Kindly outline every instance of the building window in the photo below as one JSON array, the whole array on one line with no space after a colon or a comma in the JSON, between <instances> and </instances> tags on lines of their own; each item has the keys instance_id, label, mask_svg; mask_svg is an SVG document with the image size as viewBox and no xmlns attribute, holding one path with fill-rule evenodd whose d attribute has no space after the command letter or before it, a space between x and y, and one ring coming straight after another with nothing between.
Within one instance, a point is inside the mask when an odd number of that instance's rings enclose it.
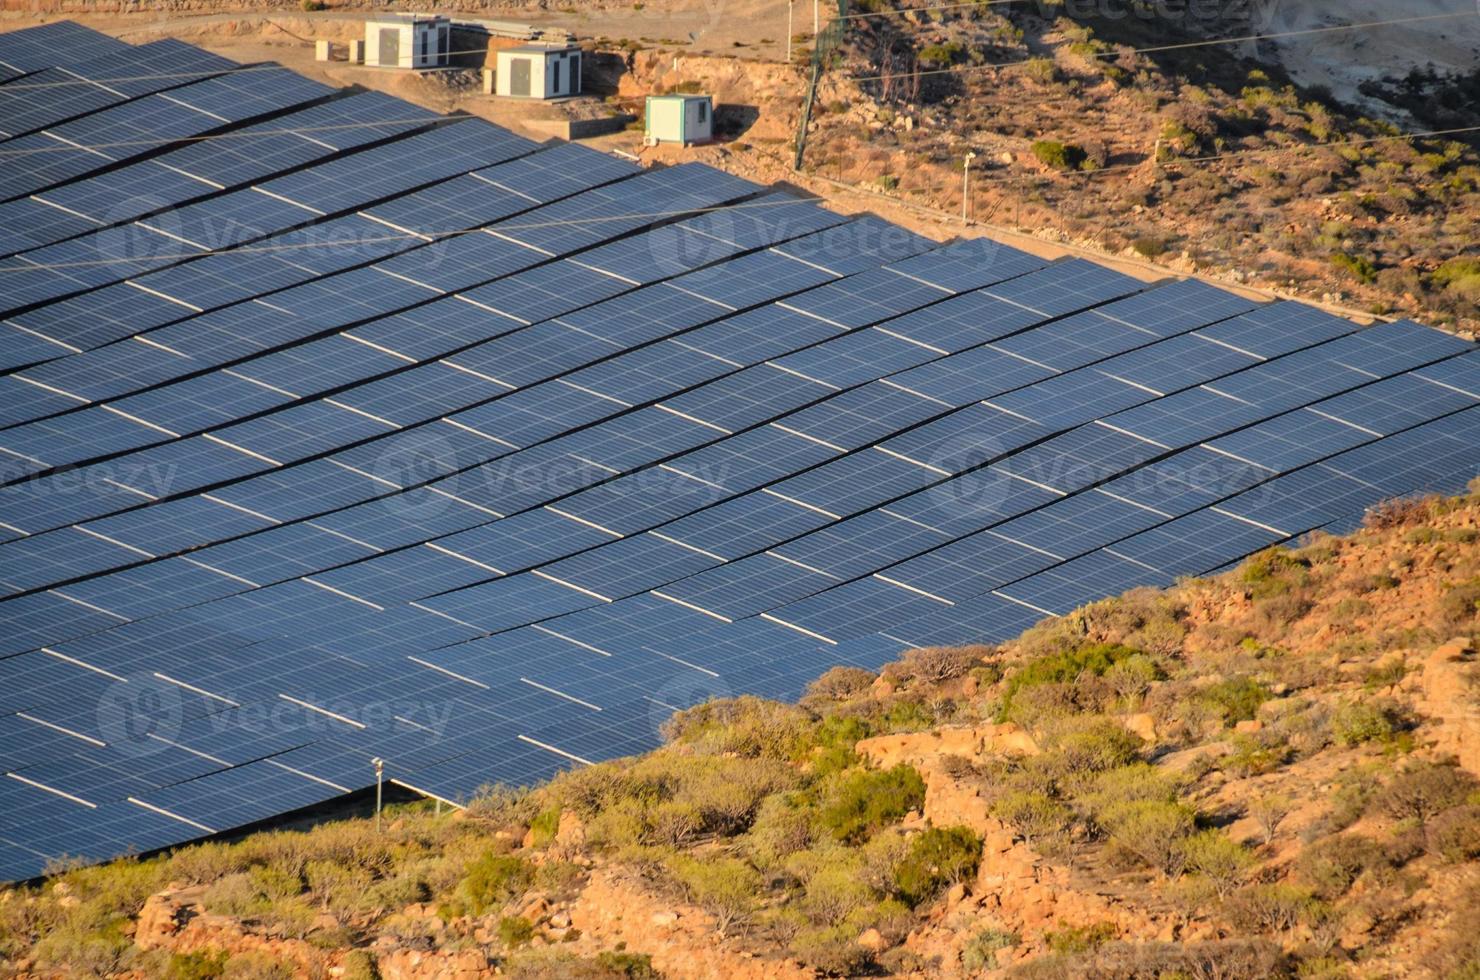
<instances>
[{"instance_id":1,"label":"building window","mask_svg":"<svg viewBox=\"0 0 1480 980\"><path fill-rule=\"evenodd\" d=\"M708 109L708 102L700 101L697 105L697 120L701 125L707 121Z\"/></svg>"}]
</instances>

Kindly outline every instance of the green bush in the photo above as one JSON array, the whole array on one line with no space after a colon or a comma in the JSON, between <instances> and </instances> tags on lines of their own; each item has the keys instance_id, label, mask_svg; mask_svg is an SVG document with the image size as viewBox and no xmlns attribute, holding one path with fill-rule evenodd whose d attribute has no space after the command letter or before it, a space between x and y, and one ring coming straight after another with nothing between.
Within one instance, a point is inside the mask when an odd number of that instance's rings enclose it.
<instances>
[{"instance_id":1,"label":"green bush","mask_svg":"<svg viewBox=\"0 0 1480 980\"><path fill-rule=\"evenodd\" d=\"M923 806L925 786L917 771L908 765L900 765L884 771L858 769L842 774L823 803L818 818L820 825L838 840L857 843L879 828L896 822L909 812Z\"/></svg>"},{"instance_id":2,"label":"green bush","mask_svg":"<svg viewBox=\"0 0 1480 980\"><path fill-rule=\"evenodd\" d=\"M1147 259L1155 259L1167 251L1167 244L1164 238L1149 236L1141 236L1134 239L1131 244L1132 249L1138 254Z\"/></svg>"},{"instance_id":3,"label":"green bush","mask_svg":"<svg viewBox=\"0 0 1480 980\"><path fill-rule=\"evenodd\" d=\"M1280 882L1251 885L1235 893L1225 902L1224 911L1235 927L1244 932L1265 934L1275 932L1288 933L1310 915L1317 905L1310 890L1294 884Z\"/></svg>"},{"instance_id":4,"label":"green bush","mask_svg":"<svg viewBox=\"0 0 1480 980\"><path fill-rule=\"evenodd\" d=\"M289 964L264 951L248 951L233 955L228 960L222 975L223 980L294 980L295 972Z\"/></svg>"},{"instance_id":5,"label":"green bush","mask_svg":"<svg viewBox=\"0 0 1480 980\"><path fill-rule=\"evenodd\" d=\"M1024 71L1030 79L1040 84L1049 84L1057 80L1058 76L1057 66L1051 58L1043 57L1036 57L1028 60L1023 65Z\"/></svg>"},{"instance_id":6,"label":"green bush","mask_svg":"<svg viewBox=\"0 0 1480 980\"><path fill-rule=\"evenodd\" d=\"M172 954L167 962L165 972L168 980L214 980L223 974L228 956L226 952L218 950L199 950L191 952Z\"/></svg>"},{"instance_id":7,"label":"green bush","mask_svg":"<svg viewBox=\"0 0 1480 980\"><path fill-rule=\"evenodd\" d=\"M918 60L922 66L929 68L941 68L950 66L962 58L965 53L965 46L960 41L952 41L942 44L931 44L921 49L918 55Z\"/></svg>"},{"instance_id":8,"label":"green bush","mask_svg":"<svg viewBox=\"0 0 1480 980\"><path fill-rule=\"evenodd\" d=\"M1097 719L1081 725L1077 725L1052 741L1052 754L1061 770L1067 777L1082 777L1088 774L1102 773L1127 766L1138 760L1142 741L1119 724L1107 719Z\"/></svg>"},{"instance_id":9,"label":"green bush","mask_svg":"<svg viewBox=\"0 0 1480 980\"><path fill-rule=\"evenodd\" d=\"M1083 676L1103 676L1118 663L1138 655L1140 651L1114 644L1098 644L1047 654L1036 658L1009 674L1003 693L1003 715L1009 713L1013 702L1024 690L1036 686L1059 683L1072 683Z\"/></svg>"},{"instance_id":10,"label":"green bush","mask_svg":"<svg viewBox=\"0 0 1480 980\"><path fill-rule=\"evenodd\" d=\"M1376 281L1378 272L1377 268L1369 259L1344 252L1338 251L1332 253L1329 257L1331 264L1348 273L1364 284L1370 284Z\"/></svg>"},{"instance_id":11,"label":"green bush","mask_svg":"<svg viewBox=\"0 0 1480 980\"><path fill-rule=\"evenodd\" d=\"M1251 677L1241 676L1221 680L1202 689L1197 696L1198 701L1211 709L1227 724L1254 719L1260 705L1271 697L1269 690Z\"/></svg>"},{"instance_id":12,"label":"green bush","mask_svg":"<svg viewBox=\"0 0 1480 980\"><path fill-rule=\"evenodd\" d=\"M1222 759L1222 766L1225 771L1242 778L1265 774L1274 771L1287 762L1290 757L1290 748L1273 733L1265 733L1258 737L1244 734L1235 735L1230 741L1233 750Z\"/></svg>"},{"instance_id":13,"label":"green bush","mask_svg":"<svg viewBox=\"0 0 1480 980\"><path fill-rule=\"evenodd\" d=\"M765 799L761 804L746 839L750 853L762 868L774 867L791 855L807 848L812 844L811 816L803 807L800 799L788 794L776 794Z\"/></svg>"},{"instance_id":14,"label":"green bush","mask_svg":"<svg viewBox=\"0 0 1480 980\"><path fill-rule=\"evenodd\" d=\"M1225 897L1241 884L1254 859L1246 849L1226 835L1215 830L1204 830L1189 836L1181 845L1182 859L1186 870L1196 873L1209 883L1220 898Z\"/></svg>"},{"instance_id":15,"label":"green bush","mask_svg":"<svg viewBox=\"0 0 1480 980\"><path fill-rule=\"evenodd\" d=\"M1274 546L1261 551L1246 559L1239 571L1239 577L1255 599L1266 599L1289 592L1293 588L1305 583L1308 565L1292 554L1289 549Z\"/></svg>"},{"instance_id":16,"label":"green bush","mask_svg":"<svg viewBox=\"0 0 1480 980\"><path fill-rule=\"evenodd\" d=\"M542 811L531 820L529 828L531 833L533 846L540 848L545 847L553 842L558 831L562 811L559 806L552 806Z\"/></svg>"},{"instance_id":17,"label":"green bush","mask_svg":"<svg viewBox=\"0 0 1480 980\"><path fill-rule=\"evenodd\" d=\"M843 770L857 764L859 760L854 750L856 743L870 734L870 727L864 720L855 716L841 716L831 715L823 718L813 729L810 735L807 759L810 763L814 774L822 775Z\"/></svg>"},{"instance_id":18,"label":"green bush","mask_svg":"<svg viewBox=\"0 0 1480 980\"><path fill-rule=\"evenodd\" d=\"M1352 746L1371 741L1387 740L1398 730L1389 712L1382 707L1365 701L1358 701L1340 705L1333 714L1331 720L1332 735L1338 743L1344 746Z\"/></svg>"},{"instance_id":19,"label":"green bush","mask_svg":"<svg viewBox=\"0 0 1480 980\"><path fill-rule=\"evenodd\" d=\"M535 933L535 927L529 920L518 916L505 916L500 919L498 926L498 933L500 940L506 947L515 948L528 944L533 938Z\"/></svg>"},{"instance_id":20,"label":"green bush","mask_svg":"<svg viewBox=\"0 0 1480 980\"><path fill-rule=\"evenodd\" d=\"M341 980L380 980L380 975L375 957L367 950L361 949L346 950L342 964L343 971L341 975Z\"/></svg>"},{"instance_id":21,"label":"green bush","mask_svg":"<svg viewBox=\"0 0 1480 980\"><path fill-rule=\"evenodd\" d=\"M1022 941L1016 933L990 928L981 931L972 936L963 947L961 956L962 964L968 972L973 974L997 968L996 952L1016 946Z\"/></svg>"},{"instance_id":22,"label":"green bush","mask_svg":"<svg viewBox=\"0 0 1480 980\"><path fill-rule=\"evenodd\" d=\"M1373 839L1355 834L1338 834L1316 841L1304 850L1297 861L1297 868L1302 877L1309 881L1321 898L1333 901L1344 897L1356 880L1365 874L1370 874L1378 878L1380 884L1390 873L1393 867L1389 849Z\"/></svg>"},{"instance_id":23,"label":"green bush","mask_svg":"<svg viewBox=\"0 0 1480 980\"><path fill-rule=\"evenodd\" d=\"M844 850L841 860L819 861L807 878L804 888L802 907L813 922L828 925L838 925L863 908L871 904L875 898L874 891L860 878L859 867L853 852Z\"/></svg>"},{"instance_id":24,"label":"green bush","mask_svg":"<svg viewBox=\"0 0 1480 980\"><path fill-rule=\"evenodd\" d=\"M731 926L748 918L753 912L762 889L760 877L747 863L739 859L722 857L703 860L679 855L669 862L669 868L686 890L691 900L700 905L714 917L717 931L723 937Z\"/></svg>"},{"instance_id":25,"label":"green bush","mask_svg":"<svg viewBox=\"0 0 1480 980\"><path fill-rule=\"evenodd\" d=\"M1087 926L1061 926L1057 929L1046 931L1043 935L1051 951L1060 954L1077 954L1096 949L1115 938L1117 933L1114 923L1101 922Z\"/></svg>"},{"instance_id":26,"label":"green bush","mask_svg":"<svg viewBox=\"0 0 1480 980\"><path fill-rule=\"evenodd\" d=\"M674 715L664 726L664 735L671 741L690 745L714 755L735 754L743 757L788 760L794 758L809 723L806 713L795 706L748 696L738 698L713 700Z\"/></svg>"},{"instance_id":27,"label":"green bush","mask_svg":"<svg viewBox=\"0 0 1480 980\"><path fill-rule=\"evenodd\" d=\"M935 898L944 888L975 875L981 854L981 839L967 827L931 828L913 837L907 857L895 867L895 893L911 907L916 907Z\"/></svg>"},{"instance_id":28,"label":"green bush","mask_svg":"<svg viewBox=\"0 0 1480 980\"><path fill-rule=\"evenodd\" d=\"M617 976L635 980L659 980L661 974L653 967L651 955L618 951L605 951L598 954L595 960L599 967Z\"/></svg>"},{"instance_id":29,"label":"green bush","mask_svg":"<svg viewBox=\"0 0 1480 980\"><path fill-rule=\"evenodd\" d=\"M1046 166L1059 170L1077 170L1087 161L1087 152L1080 146L1049 140L1037 140L1032 143L1030 149L1034 156Z\"/></svg>"},{"instance_id":30,"label":"green bush","mask_svg":"<svg viewBox=\"0 0 1480 980\"><path fill-rule=\"evenodd\" d=\"M1433 817L1446 810L1463 804L1476 788L1476 779L1454 765L1420 763L1396 775L1375 797L1375 804L1381 812L1394 819L1411 821L1422 830Z\"/></svg>"},{"instance_id":31,"label":"green bush","mask_svg":"<svg viewBox=\"0 0 1480 980\"><path fill-rule=\"evenodd\" d=\"M526 891L532 882L533 868L520 858L490 850L484 854L469 866L459 888L459 896L466 904L473 915L480 915L491 909L501 907Z\"/></svg>"},{"instance_id":32,"label":"green bush","mask_svg":"<svg viewBox=\"0 0 1480 980\"><path fill-rule=\"evenodd\" d=\"M1138 862L1169 875L1174 875L1182 869L1185 859L1183 843L1195 828L1195 815L1191 808L1179 803L1170 803L1153 800L1142 800L1113 807L1096 818L1107 830L1107 841L1113 854L1123 860Z\"/></svg>"},{"instance_id":33,"label":"green bush","mask_svg":"<svg viewBox=\"0 0 1480 980\"><path fill-rule=\"evenodd\" d=\"M1184 787L1182 777L1146 763L1138 763L1100 773L1077 794L1076 803L1084 807L1089 814L1097 817L1125 804L1149 801L1153 802L1172 803L1177 801Z\"/></svg>"},{"instance_id":34,"label":"green bush","mask_svg":"<svg viewBox=\"0 0 1480 980\"><path fill-rule=\"evenodd\" d=\"M840 976L853 976L869 964L872 955L857 943L858 930L847 924L841 925L804 928L798 931L791 941L790 949L801 961L825 973Z\"/></svg>"},{"instance_id":35,"label":"green bush","mask_svg":"<svg viewBox=\"0 0 1480 980\"><path fill-rule=\"evenodd\" d=\"M997 799L991 807L992 815L1017 830L1030 846L1042 848L1047 845L1049 849L1072 830L1075 822L1074 812L1070 807L1043 793L1020 791L1005 794Z\"/></svg>"},{"instance_id":36,"label":"green bush","mask_svg":"<svg viewBox=\"0 0 1480 980\"><path fill-rule=\"evenodd\" d=\"M1428 828L1427 843L1430 851L1452 862L1470 861L1480 856L1480 805L1466 804L1443 811L1433 818Z\"/></svg>"}]
</instances>

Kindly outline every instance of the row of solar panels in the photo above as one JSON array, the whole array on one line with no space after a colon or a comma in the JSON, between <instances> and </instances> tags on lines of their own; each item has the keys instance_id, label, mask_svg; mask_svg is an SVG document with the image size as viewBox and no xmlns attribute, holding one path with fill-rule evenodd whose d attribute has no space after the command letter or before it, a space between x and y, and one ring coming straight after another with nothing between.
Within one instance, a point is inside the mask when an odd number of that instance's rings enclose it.
<instances>
[{"instance_id":1,"label":"row of solar panels","mask_svg":"<svg viewBox=\"0 0 1480 980\"><path fill-rule=\"evenodd\" d=\"M1457 490L1480 462L1480 354L1456 339L1406 322L1366 329L1295 304L1256 305L1197 283L1146 286L1087 262L1048 263L984 240L939 247L877 220L845 218L697 165L644 173L576 146L538 147L477 121L432 128L420 117L359 144L284 155L294 173L204 171L174 164L196 142L42 191L44 212L87 200L93 182L145 187L179 210L82 204L78 226L27 218L0 275L16 277L0 378L0 622L0 803L16 818L0 834L0 873L22 878L63 852L97 859L241 826L368 785L376 755L403 784L458 800L488 781L531 782L566 766L650 747L672 709L738 691L788 698L833 663L877 666L911 644L998 640L1092 598L1207 571L1314 528L1345 528L1374 500L1418 489ZM85 265L123 229L123 241L176 242Z\"/></svg>"}]
</instances>

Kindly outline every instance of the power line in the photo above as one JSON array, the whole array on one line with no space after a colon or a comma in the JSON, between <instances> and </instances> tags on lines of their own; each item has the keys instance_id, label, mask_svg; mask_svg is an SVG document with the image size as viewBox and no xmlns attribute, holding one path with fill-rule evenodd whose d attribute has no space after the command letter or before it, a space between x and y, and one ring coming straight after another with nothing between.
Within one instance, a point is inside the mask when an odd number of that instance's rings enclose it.
<instances>
[{"instance_id":1,"label":"power line","mask_svg":"<svg viewBox=\"0 0 1480 980\"><path fill-rule=\"evenodd\" d=\"M1099 60L1119 57L1123 54L1147 54L1214 46L1355 30L1466 17L1480 17L1480 9L1475 12L1462 12L1402 18L1279 32L1270 32L1227 38L1209 39L1095 53L1087 56ZM918 77L1000 69L1027 65L1038 59L1028 59L984 65L965 65L920 71L860 76L856 75L845 76L851 81L860 82L903 77Z\"/></svg>"},{"instance_id":2,"label":"power line","mask_svg":"<svg viewBox=\"0 0 1480 980\"><path fill-rule=\"evenodd\" d=\"M251 130L154 140L119 141L95 144L70 143L53 147L36 147L17 149L0 149L0 157L15 157L40 153L71 152L135 146L147 146L231 139L248 139L266 136L408 124L420 124L460 118L453 116L432 116L420 119L351 123L306 127L288 127L269 130ZM1269 32L1222 39L1207 39L1089 55L1098 60L1119 57L1121 53L1142 54L1345 31L1465 17L1480 16L1479 11L1430 15L1279 32ZM1030 58L987 65L967 65L903 73L846 76L853 81L864 82L907 76L918 77L1018 67L1038 60ZM99 82L220 75L216 72L149 75L87 81ZM951 9L956 7L1028 2L1033 0L981 0L973 3L910 8L914 10ZM28 87L73 86L79 82L12 84L0 86L0 92ZM289 71L280 65L242 67L237 72L264 70ZM891 15L910 11L900 10L847 16ZM487 53L482 48L452 54Z\"/></svg>"},{"instance_id":3,"label":"power line","mask_svg":"<svg viewBox=\"0 0 1480 980\"><path fill-rule=\"evenodd\" d=\"M1480 15L1466 12L1445 13L1280 32L1275 32L1220 39L1211 39L1134 49L1130 53L1154 53L1163 51L1369 28L1448 19ZM259 71L292 71L279 63L245 66L230 70L146 74L100 78L78 76L75 80L56 82L16 82L0 85L0 92L76 86L87 83L106 85L110 83L163 79L212 78ZM848 20L907 15L918 12L1032 3L1036 0L972 0L962 2L847 14L833 19ZM1025 64L1030 58L1022 61L978 66L960 66L917 73L923 75L965 70L980 70ZM446 52L448 57L489 53L487 47ZM857 80L872 80L875 76L852 76Z\"/></svg>"},{"instance_id":4,"label":"power line","mask_svg":"<svg viewBox=\"0 0 1480 980\"><path fill-rule=\"evenodd\" d=\"M181 261L221 254L257 254L313 248L350 247L354 245L403 240L438 241L486 231L500 234L554 227L583 226L636 219L652 219L802 204L804 199L788 198L783 200L747 202L731 205L531 222L505 223L441 232L413 232L360 237L352 239L239 246L186 253L149 254L149 260ZM1166 162L1166 166L1210 163L1231 158L1264 154L1403 141L1479 132L1480 125L1456 128L1283 146L1249 148L1195 157L1176 158ZM0 273L57 270L113 265L131 260L126 257L50 264L30 263L23 265L0 266ZM1143 163L1124 164L1087 171L1062 172L1059 176L1090 178L1112 173L1136 170L1146 165ZM972 183L1017 183L1040 178L1034 174L981 176Z\"/></svg>"}]
</instances>

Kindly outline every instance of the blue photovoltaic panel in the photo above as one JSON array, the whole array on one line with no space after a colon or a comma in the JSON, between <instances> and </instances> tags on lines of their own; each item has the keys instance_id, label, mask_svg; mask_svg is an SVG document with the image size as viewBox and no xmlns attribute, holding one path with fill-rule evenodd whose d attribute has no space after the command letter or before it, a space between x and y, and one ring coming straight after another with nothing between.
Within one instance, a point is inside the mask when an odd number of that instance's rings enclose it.
<instances>
[{"instance_id":1,"label":"blue photovoltaic panel","mask_svg":"<svg viewBox=\"0 0 1480 980\"><path fill-rule=\"evenodd\" d=\"M872 217L853 219L697 164L643 170L581 146L531 143L478 120L451 121L382 94L341 95L273 66L243 71L173 41L134 48L66 26L0 35L0 72L64 82L47 101L0 83L12 127L53 127L75 143L118 141L149 148L98 157L36 132L4 142L27 152L0 183L0 217L7 318L1 325L0 490L0 771L25 778L1 780L0 877L29 877L60 853L96 860L240 827L370 785L377 755L398 782L460 802L486 783L543 780L566 766L651 748L667 712L733 693L792 699L830 665L878 667L911 645L1003 641L1043 617L1128 588L1211 571L1311 528L1346 528L1385 495L1461 489L1480 465L1480 355L1468 343L1405 321L1365 328L1294 303L1257 304L1198 282L1145 284L1085 260L1047 263L985 239L936 244ZM99 720L98 701L118 698L180 705L180 720L144 754ZM166 100L144 78L100 96L101 74L158 61L182 68ZM271 731L248 730L223 704L292 706ZM70 75L49 71L58 37L89 53ZM389 699L412 713L392 720L373 709Z\"/></svg>"},{"instance_id":2,"label":"blue photovoltaic panel","mask_svg":"<svg viewBox=\"0 0 1480 980\"><path fill-rule=\"evenodd\" d=\"M0 34L0 63L18 74L32 72L56 65L87 62L112 56L130 49L128 44L68 20L54 23L25 28Z\"/></svg>"}]
</instances>

